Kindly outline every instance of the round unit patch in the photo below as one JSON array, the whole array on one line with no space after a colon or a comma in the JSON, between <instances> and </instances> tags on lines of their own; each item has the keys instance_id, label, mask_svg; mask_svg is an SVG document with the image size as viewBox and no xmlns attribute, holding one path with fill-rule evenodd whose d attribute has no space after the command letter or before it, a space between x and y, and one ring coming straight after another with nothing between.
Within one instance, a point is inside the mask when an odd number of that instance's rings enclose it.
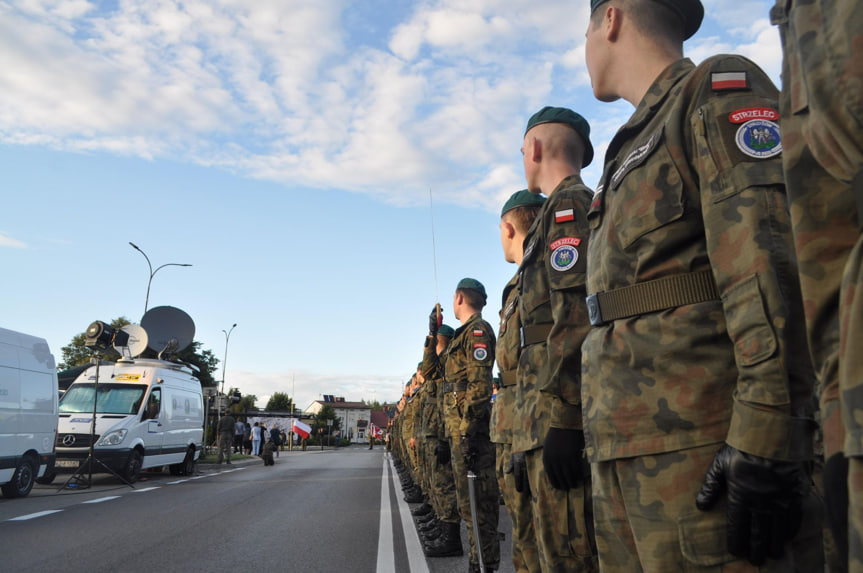
<instances>
[{"instance_id":1,"label":"round unit patch","mask_svg":"<svg viewBox=\"0 0 863 573\"><path fill-rule=\"evenodd\" d=\"M757 119L745 122L738 130L735 139L737 147L747 156L761 159L773 157L781 153L782 149L779 126L773 121Z\"/></svg>"},{"instance_id":2,"label":"round unit patch","mask_svg":"<svg viewBox=\"0 0 863 573\"><path fill-rule=\"evenodd\" d=\"M550 261L553 268L558 271L566 271L574 267L579 257L578 252L575 246L569 244L565 244L554 249L551 254Z\"/></svg>"},{"instance_id":3,"label":"round unit patch","mask_svg":"<svg viewBox=\"0 0 863 573\"><path fill-rule=\"evenodd\" d=\"M488 355L488 351L484 348L476 348L473 353L474 358L479 361L485 360L486 359Z\"/></svg>"}]
</instances>

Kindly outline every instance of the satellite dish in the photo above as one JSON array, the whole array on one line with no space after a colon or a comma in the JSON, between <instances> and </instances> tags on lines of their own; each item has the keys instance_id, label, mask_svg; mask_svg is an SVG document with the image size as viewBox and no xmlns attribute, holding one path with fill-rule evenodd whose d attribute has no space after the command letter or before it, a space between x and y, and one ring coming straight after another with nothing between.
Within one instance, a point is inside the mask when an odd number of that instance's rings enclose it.
<instances>
[{"instance_id":1,"label":"satellite dish","mask_svg":"<svg viewBox=\"0 0 863 573\"><path fill-rule=\"evenodd\" d=\"M195 326L191 317L180 309L168 306L161 306L150 309L141 319L141 325L148 335L147 347L160 354L167 349L173 352L180 352L189 346L193 341L195 332Z\"/></svg>"},{"instance_id":2,"label":"satellite dish","mask_svg":"<svg viewBox=\"0 0 863 573\"><path fill-rule=\"evenodd\" d=\"M148 335L146 330L140 325L131 324L122 327L121 331L127 334L128 338L123 345L115 343L113 348L124 358L134 358L138 356L146 350L148 342Z\"/></svg>"}]
</instances>

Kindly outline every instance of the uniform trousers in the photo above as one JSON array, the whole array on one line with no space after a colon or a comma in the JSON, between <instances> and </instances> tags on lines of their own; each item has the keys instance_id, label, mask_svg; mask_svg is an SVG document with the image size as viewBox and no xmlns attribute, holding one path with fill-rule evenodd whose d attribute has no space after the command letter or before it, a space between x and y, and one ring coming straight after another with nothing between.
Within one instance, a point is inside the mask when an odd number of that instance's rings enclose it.
<instances>
[{"instance_id":1,"label":"uniform trousers","mask_svg":"<svg viewBox=\"0 0 863 573\"><path fill-rule=\"evenodd\" d=\"M699 511L694 504L706 472L720 446L716 444L681 451L592 463L594 512L600 568L605 573L662 573L685 572L711 573L744 572L809 573L824 570L821 527L822 503L813 490L804 501L802 525L796 537L788 543L786 552L781 559L770 559L759 568L728 553L726 549L726 506L722 501L709 511Z\"/></svg>"},{"instance_id":2,"label":"uniform trousers","mask_svg":"<svg viewBox=\"0 0 863 573\"><path fill-rule=\"evenodd\" d=\"M533 573L541 571L539 556L531 509L531 497L529 491L517 492L515 486L515 481L511 461L512 445L507 443L495 443L497 453L496 472L499 487L504 499L506 507L512 523L512 560L516 573L527 572Z\"/></svg>"}]
</instances>

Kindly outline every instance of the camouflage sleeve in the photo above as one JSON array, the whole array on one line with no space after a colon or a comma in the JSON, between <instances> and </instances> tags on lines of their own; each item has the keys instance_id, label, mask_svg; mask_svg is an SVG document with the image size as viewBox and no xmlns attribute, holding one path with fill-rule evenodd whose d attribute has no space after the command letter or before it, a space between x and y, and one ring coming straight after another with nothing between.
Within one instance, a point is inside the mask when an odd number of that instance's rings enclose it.
<instances>
[{"instance_id":1,"label":"camouflage sleeve","mask_svg":"<svg viewBox=\"0 0 863 573\"><path fill-rule=\"evenodd\" d=\"M774 459L805 459L811 456L812 419L800 414L812 392L813 375L805 337L804 323L780 154L776 90L768 78L745 59L735 58L731 68L751 89L709 95L690 117L693 137L693 155L699 175L702 211L710 263L722 301L728 335L733 345L738 377L727 443L743 452ZM707 72L704 92L716 91L716 73L728 73L728 57L719 71Z\"/></svg>"},{"instance_id":2,"label":"camouflage sleeve","mask_svg":"<svg viewBox=\"0 0 863 573\"><path fill-rule=\"evenodd\" d=\"M555 202L545 212L546 219L543 223L547 231L547 255L544 259L550 287L550 308L553 320L553 325L547 340L548 364L547 376L539 379L539 389L553 396L550 425L555 428L582 429L581 402L581 345L590 327L585 300L586 292L586 256L589 231L586 216L590 201L586 188L579 191L569 190L559 190L554 192L548 200ZM583 193L583 200L579 201L573 193Z\"/></svg>"},{"instance_id":3,"label":"camouflage sleeve","mask_svg":"<svg viewBox=\"0 0 863 573\"><path fill-rule=\"evenodd\" d=\"M495 339L487 323L479 323L472 328L463 339L463 350L466 362L463 380L466 382L464 409L460 431L463 435L472 423L487 423L490 415L490 404L492 389L493 368L495 348Z\"/></svg>"},{"instance_id":4,"label":"camouflage sleeve","mask_svg":"<svg viewBox=\"0 0 863 573\"><path fill-rule=\"evenodd\" d=\"M422 373L425 378L441 378L443 375L443 369L436 350L436 342L433 337L428 336L425 343L421 369Z\"/></svg>"}]
</instances>

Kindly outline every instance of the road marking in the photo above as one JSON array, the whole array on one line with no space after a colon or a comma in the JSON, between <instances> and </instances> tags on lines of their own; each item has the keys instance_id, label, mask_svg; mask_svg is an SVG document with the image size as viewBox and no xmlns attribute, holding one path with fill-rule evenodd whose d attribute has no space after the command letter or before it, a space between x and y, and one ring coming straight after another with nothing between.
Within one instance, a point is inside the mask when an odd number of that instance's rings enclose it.
<instances>
[{"instance_id":1,"label":"road marking","mask_svg":"<svg viewBox=\"0 0 863 573\"><path fill-rule=\"evenodd\" d=\"M427 573L429 572L426 560L419 540L418 533L413 521L408 504L397 494L396 496L400 514L402 527L404 534L410 571L413 573ZM392 482L396 492L400 490L400 484L398 480L398 473L392 470Z\"/></svg>"},{"instance_id":2,"label":"road marking","mask_svg":"<svg viewBox=\"0 0 863 573\"><path fill-rule=\"evenodd\" d=\"M25 515L14 518L9 519L9 521L24 521L37 518L44 516L62 511L63 510L49 510Z\"/></svg>"},{"instance_id":3,"label":"road marking","mask_svg":"<svg viewBox=\"0 0 863 573\"><path fill-rule=\"evenodd\" d=\"M122 496L107 496L109 497L100 498L92 500L81 502L84 504L92 504L99 503L115 499L117 499Z\"/></svg>"},{"instance_id":4,"label":"road marking","mask_svg":"<svg viewBox=\"0 0 863 573\"><path fill-rule=\"evenodd\" d=\"M139 493L151 491L160 489L160 487L159 487L153 486L155 487L151 487L142 489L134 489L135 493Z\"/></svg>"},{"instance_id":5,"label":"road marking","mask_svg":"<svg viewBox=\"0 0 863 573\"><path fill-rule=\"evenodd\" d=\"M390 495L388 472L389 460L385 454L383 462L383 468L381 484L381 504L379 526L379 537L376 573L395 573L395 560L393 546L393 534L391 514Z\"/></svg>"}]
</instances>

